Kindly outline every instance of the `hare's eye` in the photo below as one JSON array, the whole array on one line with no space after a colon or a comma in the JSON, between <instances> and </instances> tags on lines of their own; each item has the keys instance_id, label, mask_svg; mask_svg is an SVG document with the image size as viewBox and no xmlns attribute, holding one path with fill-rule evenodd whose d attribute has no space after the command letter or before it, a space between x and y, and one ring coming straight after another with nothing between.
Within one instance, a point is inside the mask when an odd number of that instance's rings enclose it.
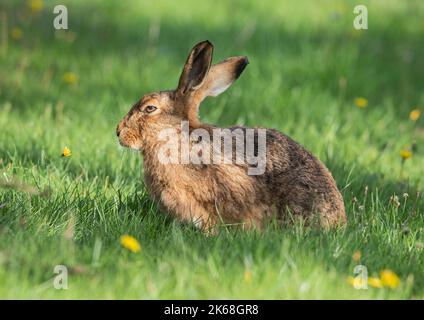
<instances>
[{"instance_id":1,"label":"hare's eye","mask_svg":"<svg viewBox=\"0 0 424 320\"><path fill-rule=\"evenodd\" d=\"M152 105L148 105L145 109L145 112L150 113L154 112L154 111L158 108Z\"/></svg>"}]
</instances>

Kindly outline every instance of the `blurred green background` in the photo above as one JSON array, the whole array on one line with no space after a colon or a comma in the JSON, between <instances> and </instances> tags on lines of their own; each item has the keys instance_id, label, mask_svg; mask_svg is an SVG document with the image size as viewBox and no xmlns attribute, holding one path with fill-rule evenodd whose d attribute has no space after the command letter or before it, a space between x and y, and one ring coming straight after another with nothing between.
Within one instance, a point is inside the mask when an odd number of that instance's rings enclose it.
<instances>
[{"instance_id":1,"label":"blurred green background","mask_svg":"<svg viewBox=\"0 0 424 320\"><path fill-rule=\"evenodd\" d=\"M0 297L29 298L316 298L424 298L423 215L422 189L424 161L422 148L424 99L424 1L381 0L360 1L368 7L368 30L354 30L353 25L355 1L129 1L45 1L40 0L20 1L2 0L0 7L0 255ZM147 195L142 182L141 159L138 154L118 148L114 128L134 102L147 92L175 88L186 56L194 43L207 39L214 43L214 62L236 55L248 55L250 63L236 83L219 97L206 99L201 108L201 120L223 126L238 124L276 128L304 145L327 164L344 196L349 222L347 229L325 233L292 226L267 230L261 235L225 230L217 237L208 238L189 226L183 226L165 217ZM359 262L367 266L370 275L377 277L380 270L389 269L398 274L401 284L395 288L354 289L345 281ZM65 263L70 269L69 290L52 289L53 266ZM53 9L58 3L68 7L68 30L55 30ZM143 250L138 254L127 253L119 242L121 234L131 234L140 241ZM60 157L65 145L72 151L71 157ZM354 252L361 252L360 260L351 258Z\"/></svg>"}]
</instances>

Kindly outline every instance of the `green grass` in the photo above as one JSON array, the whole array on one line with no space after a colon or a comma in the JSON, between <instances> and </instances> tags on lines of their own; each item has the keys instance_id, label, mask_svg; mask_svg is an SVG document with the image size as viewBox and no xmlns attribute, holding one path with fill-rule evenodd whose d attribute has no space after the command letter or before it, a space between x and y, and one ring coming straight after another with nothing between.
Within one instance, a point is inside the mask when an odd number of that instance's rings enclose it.
<instances>
[{"instance_id":1,"label":"green grass","mask_svg":"<svg viewBox=\"0 0 424 320\"><path fill-rule=\"evenodd\" d=\"M14 26L23 29L22 39L16 40L9 37L6 49L4 41L0 55L0 186L0 294L1 298L298 298L402 298L424 298L424 205L419 193L424 184L423 116L414 124L407 116L414 107L424 108L424 3L420 1L363 1L369 8L369 30L356 32L352 28L354 1L231 1L217 0L209 2L185 1L61 1L68 6L70 33L53 32L53 1L45 1L42 12L30 14L26 2L2 1L0 10L8 16L8 35ZM271 226L261 234L224 229L217 237L207 237L193 227L180 225L159 211L146 192L142 180L141 159L138 154L118 147L114 130L119 121L139 97L150 91L174 88L189 49L197 42L207 38L215 44L215 61L234 55L248 55L250 64L235 85L219 97L206 100L200 113L204 121L221 125L241 124L277 128L304 145L328 165L343 193L349 225L344 229L325 232L293 226ZM362 252L361 262L374 277L382 269L391 269L399 275L402 284L394 289L355 290L345 281L357 263L351 258L356 249ZM69 290L53 289L54 266L64 263L69 269ZM142 245L142 253L134 254L120 247L119 239L122 234L132 234ZM406 144L415 144L413 157L402 164L399 153ZM78 75L78 82L70 86L62 80L66 71ZM368 98L369 106L360 110L353 102L359 95ZM64 145L72 150L72 157L60 158Z\"/></svg>"}]
</instances>

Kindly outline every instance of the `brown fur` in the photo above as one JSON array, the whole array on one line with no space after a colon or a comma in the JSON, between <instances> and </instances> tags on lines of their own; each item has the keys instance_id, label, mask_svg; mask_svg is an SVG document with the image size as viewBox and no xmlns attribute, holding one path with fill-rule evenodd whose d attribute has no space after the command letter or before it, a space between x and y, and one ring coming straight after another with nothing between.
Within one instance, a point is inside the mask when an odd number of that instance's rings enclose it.
<instances>
[{"instance_id":1,"label":"brown fur","mask_svg":"<svg viewBox=\"0 0 424 320\"><path fill-rule=\"evenodd\" d=\"M331 174L326 167L309 152L290 138L273 129L266 129L266 169L263 175L251 176L247 174L248 165L230 164L163 164L158 161L157 154L164 141L158 140L158 133L165 128L180 128L181 120L188 120L191 129L202 128L210 132L214 127L200 122L198 116L199 105L205 97L218 95L235 81L248 63L247 57L233 57L211 66L213 47L207 40L198 44L192 49L183 70L177 90L171 91L163 91L144 96L130 111L118 125L117 132L121 145L140 150L144 158L144 174L146 185L154 198L161 204L162 208L182 221L190 221L208 231L221 223L232 224L241 224L246 227L261 226L276 213L278 220L284 220L289 212L306 218L317 217L324 228L346 223L345 211L342 197ZM146 108L151 105L158 108L149 114ZM203 142L191 141L191 147ZM242 129L235 127L230 130Z\"/></svg>"}]
</instances>

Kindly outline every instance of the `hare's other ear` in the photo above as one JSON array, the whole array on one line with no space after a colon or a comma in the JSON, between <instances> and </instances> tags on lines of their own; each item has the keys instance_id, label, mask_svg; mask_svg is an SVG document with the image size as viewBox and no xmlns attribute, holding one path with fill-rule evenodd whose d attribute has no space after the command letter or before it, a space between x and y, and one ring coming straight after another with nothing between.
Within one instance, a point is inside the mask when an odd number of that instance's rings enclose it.
<instances>
[{"instance_id":1,"label":"hare's other ear","mask_svg":"<svg viewBox=\"0 0 424 320\"><path fill-rule=\"evenodd\" d=\"M216 96L224 91L238 78L245 68L249 62L247 58L248 57L240 56L238 57L232 57L225 60L217 64L211 66L206 79L200 90L201 100L207 96Z\"/></svg>"},{"instance_id":2,"label":"hare's other ear","mask_svg":"<svg viewBox=\"0 0 424 320\"><path fill-rule=\"evenodd\" d=\"M195 45L191 51L188 57L179 80L177 92L183 95L190 91L198 89L203 83L207 76L212 60L213 46L210 42L206 40Z\"/></svg>"}]
</instances>

